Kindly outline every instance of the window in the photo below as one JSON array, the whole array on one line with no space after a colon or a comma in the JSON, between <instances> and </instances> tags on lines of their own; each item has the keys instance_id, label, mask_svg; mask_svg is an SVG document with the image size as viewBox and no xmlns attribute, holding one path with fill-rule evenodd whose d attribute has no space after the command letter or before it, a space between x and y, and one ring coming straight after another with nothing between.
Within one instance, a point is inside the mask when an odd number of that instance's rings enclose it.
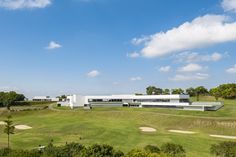
<instances>
[{"instance_id":1,"label":"window","mask_svg":"<svg viewBox=\"0 0 236 157\"><path fill-rule=\"evenodd\" d=\"M134 101L136 102L170 102L170 99L138 99L136 100Z\"/></svg>"},{"instance_id":2,"label":"window","mask_svg":"<svg viewBox=\"0 0 236 157\"><path fill-rule=\"evenodd\" d=\"M180 99L180 102L189 102L189 99Z\"/></svg>"}]
</instances>

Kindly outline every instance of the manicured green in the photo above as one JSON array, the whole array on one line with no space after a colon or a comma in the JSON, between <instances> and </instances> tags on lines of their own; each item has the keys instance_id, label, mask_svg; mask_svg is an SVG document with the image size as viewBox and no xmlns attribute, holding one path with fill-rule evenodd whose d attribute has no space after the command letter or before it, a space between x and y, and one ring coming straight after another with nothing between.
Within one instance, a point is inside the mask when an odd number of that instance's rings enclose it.
<instances>
[{"instance_id":1,"label":"manicured green","mask_svg":"<svg viewBox=\"0 0 236 157\"><path fill-rule=\"evenodd\" d=\"M141 148L147 145L155 145L159 146L164 143L171 142L182 145L186 151L187 157L211 157L210 150L211 145L226 140L210 137L209 134L219 134L236 136L236 100L225 100L219 99L225 102L225 107L216 112L184 111L169 109L132 108L95 108L91 110L86 110L80 109L72 110L64 108L56 111L52 110L26 111L16 112L13 113L13 120L15 124L24 124L34 127L30 130L16 130L16 134L11 136L11 146L14 148L19 148L26 149L35 148L40 144L45 145L53 138L55 145L61 145L67 142L78 142L82 144L89 145L96 143L113 145L112 146L125 152L129 151L134 148ZM173 133L168 132L169 129L174 129L194 131L199 133L193 135L189 135ZM4 147L7 146L7 136L3 132L3 127L0 125L0 147ZM142 126L154 127L158 131L154 133L143 133L138 129ZM0 121L6 120L6 115L0 109ZM208 100L214 100L210 97L201 97L199 101Z\"/></svg>"}]
</instances>

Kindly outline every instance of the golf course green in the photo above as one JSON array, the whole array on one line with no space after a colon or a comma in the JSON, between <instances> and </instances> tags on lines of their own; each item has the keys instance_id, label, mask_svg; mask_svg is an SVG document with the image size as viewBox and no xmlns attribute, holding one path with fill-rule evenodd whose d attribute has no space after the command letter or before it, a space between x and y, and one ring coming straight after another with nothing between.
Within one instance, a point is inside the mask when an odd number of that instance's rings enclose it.
<instances>
[{"instance_id":1,"label":"golf course green","mask_svg":"<svg viewBox=\"0 0 236 157\"><path fill-rule=\"evenodd\" d=\"M78 142L87 145L98 143L99 144L109 144L116 148L126 152L134 148L142 148L148 144L160 146L162 143L169 142L180 144L185 148L188 157L208 157L212 156L209 149L212 144L222 141L236 140L232 139L227 139L214 137L210 137L210 135L217 135L236 136L236 100L225 100L221 99L220 101L224 101L225 106L216 112L212 111L203 112L199 111L184 111L171 109L133 108L94 108L90 110L77 109L73 110L63 107L54 107L53 111L49 109L41 110L12 112L12 119L15 125L26 125L32 127L31 129L23 130L16 129L14 134L10 136L11 148L31 149L36 148L40 145L47 145L50 140L53 139L55 145L61 145L67 142ZM0 148L7 146L7 135L3 133L4 126L0 124ZM150 127L157 130L154 132L142 132L138 127ZM4 121L6 118L6 110L0 108L0 121ZM175 132L171 132L168 130L178 130L195 132L192 134L188 134ZM200 99L203 101L215 100L211 97L205 97Z\"/></svg>"}]
</instances>

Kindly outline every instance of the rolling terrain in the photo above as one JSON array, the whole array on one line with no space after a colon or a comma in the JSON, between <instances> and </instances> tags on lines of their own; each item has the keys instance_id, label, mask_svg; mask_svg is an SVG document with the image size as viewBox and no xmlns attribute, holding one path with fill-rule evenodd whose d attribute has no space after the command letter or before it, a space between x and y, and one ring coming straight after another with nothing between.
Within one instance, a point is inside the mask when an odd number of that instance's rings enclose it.
<instances>
[{"instance_id":1,"label":"rolling terrain","mask_svg":"<svg viewBox=\"0 0 236 157\"><path fill-rule=\"evenodd\" d=\"M97 143L103 143L111 145L118 149L126 152L134 148L141 148L149 144L161 146L160 145L165 142L171 142L181 144L186 150L188 157L197 157L201 156L208 157L212 156L209 152L210 145L222 141L226 141L230 140L208 136L211 134L219 135L236 136L236 100L219 100L224 101L225 105L223 108L215 112L185 111L169 109L133 108L96 108L89 110L77 109L73 110L63 107L59 108L54 106L54 110L47 109L43 110L27 111L13 112L13 120L15 125L27 125L32 127L32 129L26 130L16 130L15 134L11 136L11 144L12 148L30 149L38 147L38 145L46 145L52 138L55 145L59 145L74 141L87 145ZM7 137L3 132L3 126L0 126L0 147L3 147L7 145ZM138 127L149 127L154 128L158 131L150 133L141 132ZM194 134L185 134L169 132L169 130L183 130L197 132ZM6 111L1 109L0 121L5 120ZM202 97L200 101L212 101L213 97Z\"/></svg>"}]
</instances>

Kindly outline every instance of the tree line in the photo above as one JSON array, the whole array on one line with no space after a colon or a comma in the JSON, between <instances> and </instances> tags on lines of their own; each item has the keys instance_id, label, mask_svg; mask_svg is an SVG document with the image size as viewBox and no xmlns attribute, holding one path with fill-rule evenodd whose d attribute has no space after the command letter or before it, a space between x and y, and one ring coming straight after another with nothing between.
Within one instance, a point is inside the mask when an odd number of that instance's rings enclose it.
<instances>
[{"instance_id":1,"label":"tree line","mask_svg":"<svg viewBox=\"0 0 236 157\"><path fill-rule=\"evenodd\" d=\"M19 101L23 101L25 100L25 96L23 94L19 94L14 91L9 91L11 92L0 92L0 107L7 107L10 111L10 106L14 105L15 102Z\"/></svg>"},{"instance_id":2,"label":"tree line","mask_svg":"<svg viewBox=\"0 0 236 157\"><path fill-rule=\"evenodd\" d=\"M53 145L53 141L52 139L46 147L44 147L40 146L39 149L27 150L18 150L10 149L4 148L6 149L0 149L0 156L3 157L186 157L186 154L184 148L180 145L172 143L165 143L159 148L158 146L152 145L148 145L141 149L134 149L130 150L127 154L119 150L117 150L113 147L109 145L105 144L95 144L88 146L87 147L79 143L66 143L65 145L59 146L55 146Z\"/></svg>"},{"instance_id":3,"label":"tree line","mask_svg":"<svg viewBox=\"0 0 236 157\"><path fill-rule=\"evenodd\" d=\"M185 89L185 90L181 88L169 89L164 89L153 86L148 86L146 89L146 94L149 95L156 95L181 94L187 94L191 96L192 97L196 96L198 102L199 98L199 96L204 95L214 96L217 101L219 99L217 98L231 99L235 99L236 97L236 84L234 83L230 83L228 84L222 84L214 88L209 89L209 91L206 87L202 86L199 86L194 88L192 87Z\"/></svg>"},{"instance_id":4,"label":"tree line","mask_svg":"<svg viewBox=\"0 0 236 157\"><path fill-rule=\"evenodd\" d=\"M3 157L186 157L186 153L184 148L181 145L172 143L164 143L159 147L155 145L148 145L143 148L138 148L130 150L127 154L119 150L117 150L113 147L109 145L105 144L94 144L87 147L79 143L67 143L61 146L53 146L53 140L45 147L39 147L38 149L28 150L17 150L4 148L0 150L0 156ZM228 142L221 142L217 144L212 144L210 148L210 153L217 157L236 157L236 142L226 141Z\"/></svg>"}]
</instances>

